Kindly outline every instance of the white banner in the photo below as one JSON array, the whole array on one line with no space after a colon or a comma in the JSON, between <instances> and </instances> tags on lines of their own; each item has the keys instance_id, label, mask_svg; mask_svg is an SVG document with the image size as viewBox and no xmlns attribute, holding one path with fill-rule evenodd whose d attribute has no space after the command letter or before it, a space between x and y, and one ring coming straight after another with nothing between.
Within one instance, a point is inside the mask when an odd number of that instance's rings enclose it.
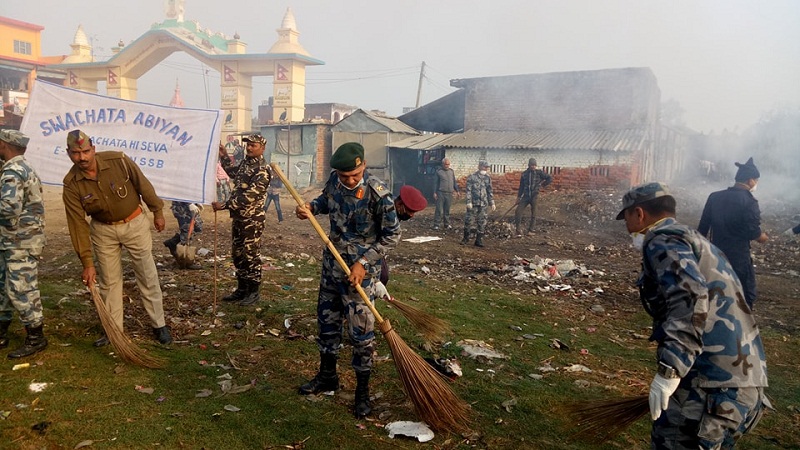
<instances>
[{"instance_id":1,"label":"white banner","mask_svg":"<svg viewBox=\"0 0 800 450\"><path fill-rule=\"evenodd\" d=\"M72 164L66 152L66 138L69 131L80 129L92 138L97 151L122 151L137 164L154 186L159 197L165 199L209 204L216 199L216 167L220 137L220 111L171 107L137 102L88 93L38 80L34 86L20 130L31 138L24 156L35 169L43 183L61 185Z\"/></svg>"}]
</instances>

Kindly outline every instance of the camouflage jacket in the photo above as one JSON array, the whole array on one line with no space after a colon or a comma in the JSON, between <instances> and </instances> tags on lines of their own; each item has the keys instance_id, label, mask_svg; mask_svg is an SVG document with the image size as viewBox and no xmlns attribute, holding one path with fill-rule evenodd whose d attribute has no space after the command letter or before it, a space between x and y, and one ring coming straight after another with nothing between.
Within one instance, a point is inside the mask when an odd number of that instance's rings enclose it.
<instances>
[{"instance_id":1,"label":"camouflage jacket","mask_svg":"<svg viewBox=\"0 0 800 450\"><path fill-rule=\"evenodd\" d=\"M233 187L230 197L225 203L225 209L229 210L232 218L237 219L264 217L264 206L271 177L266 161L261 157L246 157L242 163L236 166L227 158L221 158L220 162L227 173L232 177Z\"/></svg>"},{"instance_id":2,"label":"camouflage jacket","mask_svg":"<svg viewBox=\"0 0 800 450\"><path fill-rule=\"evenodd\" d=\"M766 359L761 339L752 313L745 301L740 283L723 253L697 232L668 218L648 231L643 248L643 270L638 281L642 303L653 319L653 332L650 339L658 342L657 356L659 361L675 368L682 378L689 377L693 386L708 388L743 387L767 387Z\"/></svg>"},{"instance_id":3,"label":"camouflage jacket","mask_svg":"<svg viewBox=\"0 0 800 450\"><path fill-rule=\"evenodd\" d=\"M538 195L540 188L548 186L552 181L552 177L543 171L538 169L534 170L528 169L522 173L518 190L518 198L531 198Z\"/></svg>"},{"instance_id":4,"label":"camouflage jacket","mask_svg":"<svg viewBox=\"0 0 800 450\"><path fill-rule=\"evenodd\" d=\"M12 158L3 164L0 175L0 249L26 248L41 249L45 245L44 224L44 212L42 186L38 176L25 160L23 156L19 155Z\"/></svg>"},{"instance_id":5,"label":"camouflage jacket","mask_svg":"<svg viewBox=\"0 0 800 450\"><path fill-rule=\"evenodd\" d=\"M491 179L489 175L482 175L478 172L475 172L467 177L465 193L466 203L470 203L475 207L487 207L494 203Z\"/></svg>"},{"instance_id":6,"label":"camouflage jacket","mask_svg":"<svg viewBox=\"0 0 800 450\"><path fill-rule=\"evenodd\" d=\"M400 239L400 226L391 193L384 183L365 171L362 185L351 191L342 186L335 171L331 175L324 187L322 194L310 202L312 214L328 214L330 222L330 240L348 265L354 264L360 257L364 257L368 262L367 270L370 275L376 275L380 270L380 261L386 254L387 250L394 247ZM326 249L326 257L330 252Z\"/></svg>"}]
</instances>

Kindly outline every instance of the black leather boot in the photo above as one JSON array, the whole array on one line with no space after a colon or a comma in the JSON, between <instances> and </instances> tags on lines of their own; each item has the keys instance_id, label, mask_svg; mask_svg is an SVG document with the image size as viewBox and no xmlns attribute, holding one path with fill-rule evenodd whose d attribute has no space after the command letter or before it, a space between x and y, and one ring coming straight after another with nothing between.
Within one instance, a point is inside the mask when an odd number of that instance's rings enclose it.
<instances>
[{"instance_id":1,"label":"black leather boot","mask_svg":"<svg viewBox=\"0 0 800 450\"><path fill-rule=\"evenodd\" d=\"M339 389L339 381L336 367L337 361L337 356L332 354L320 353L320 369L317 375L308 382L299 387L299 394L304 395L317 394L321 392L332 391Z\"/></svg>"},{"instance_id":2,"label":"black leather boot","mask_svg":"<svg viewBox=\"0 0 800 450\"><path fill-rule=\"evenodd\" d=\"M260 301L260 281L245 280L246 284L246 292L244 296L238 303L238 305L243 306L249 306L254 304Z\"/></svg>"},{"instance_id":3,"label":"black leather boot","mask_svg":"<svg viewBox=\"0 0 800 450\"><path fill-rule=\"evenodd\" d=\"M356 373L357 384L355 392L354 414L357 418L361 418L365 417L371 413L371 407L369 389L369 380L371 373L368 369L367 371L357 372Z\"/></svg>"},{"instance_id":4,"label":"black leather boot","mask_svg":"<svg viewBox=\"0 0 800 450\"><path fill-rule=\"evenodd\" d=\"M23 346L15 350L8 354L8 359L16 359L32 355L41 351L47 347L48 343L47 339L43 334L43 325L40 325L36 327L30 327L26 326L27 335Z\"/></svg>"},{"instance_id":5,"label":"black leather boot","mask_svg":"<svg viewBox=\"0 0 800 450\"><path fill-rule=\"evenodd\" d=\"M221 301L228 302L236 302L240 301L245 298L248 293L247 288L247 281L241 278L237 278L237 287L235 291L228 295L223 297Z\"/></svg>"},{"instance_id":6,"label":"black leather boot","mask_svg":"<svg viewBox=\"0 0 800 450\"><path fill-rule=\"evenodd\" d=\"M180 242L180 234L176 233L172 238L163 241L163 245L169 249L170 253L173 257L177 257L177 246Z\"/></svg>"},{"instance_id":7,"label":"black leather boot","mask_svg":"<svg viewBox=\"0 0 800 450\"><path fill-rule=\"evenodd\" d=\"M8 331L11 321L0 321L0 348L6 348L9 344L9 340L7 336Z\"/></svg>"},{"instance_id":8,"label":"black leather boot","mask_svg":"<svg viewBox=\"0 0 800 450\"><path fill-rule=\"evenodd\" d=\"M483 234L479 233L476 238L474 245L478 247L484 247L484 245L482 241Z\"/></svg>"},{"instance_id":9,"label":"black leather boot","mask_svg":"<svg viewBox=\"0 0 800 450\"><path fill-rule=\"evenodd\" d=\"M468 243L469 239L470 233L468 228L466 228L465 227L462 241L460 243L461 245L465 245Z\"/></svg>"}]
</instances>

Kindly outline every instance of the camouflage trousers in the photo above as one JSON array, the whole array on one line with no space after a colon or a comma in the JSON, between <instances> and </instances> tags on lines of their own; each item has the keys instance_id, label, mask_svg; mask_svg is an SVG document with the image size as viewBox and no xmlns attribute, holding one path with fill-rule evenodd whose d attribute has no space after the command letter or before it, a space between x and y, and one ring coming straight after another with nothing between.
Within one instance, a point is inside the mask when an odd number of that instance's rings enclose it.
<instances>
[{"instance_id":1,"label":"camouflage trousers","mask_svg":"<svg viewBox=\"0 0 800 450\"><path fill-rule=\"evenodd\" d=\"M193 214L189 208L190 203L173 201L171 205L171 210L179 226L180 240L182 244L187 244L188 234ZM203 219L198 215L195 219L194 232L198 233L202 232L203 226Z\"/></svg>"},{"instance_id":2,"label":"camouflage trousers","mask_svg":"<svg viewBox=\"0 0 800 450\"><path fill-rule=\"evenodd\" d=\"M652 449L733 449L736 442L740 437L755 427L763 414L764 400L763 388L750 387L744 388L705 388L680 386L670 399L668 408L653 424L651 435Z\"/></svg>"},{"instance_id":3,"label":"camouflage trousers","mask_svg":"<svg viewBox=\"0 0 800 450\"><path fill-rule=\"evenodd\" d=\"M262 213L250 218L244 219L232 219L232 256L237 278L261 283L262 265L260 256L261 252L261 242L264 229L264 215L262 210Z\"/></svg>"},{"instance_id":4,"label":"camouflage trousers","mask_svg":"<svg viewBox=\"0 0 800 450\"><path fill-rule=\"evenodd\" d=\"M29 327L35 327L41 324L43 320L42 304L38 287L38 264L41 253L41 248L36 249L18 248L0 250L0 285L2 296L0 300L0 321L11 321L14 310L18 311L22 324Z\"/></svg>"},{"instance_id":5,"label":"camouflage trousers","mask_svg":"<svg viewBox=\"0 0 800 450\"><path fill-rule=\"evenodd\" d=\"M341 346L342 336L345 318L347 320L350 342L353 348L351 365L356 372L370 370L372 366L372 356L374 349L374 326L375 318L358 293L350 284L333 257L326 253L323 259L323 267L319 292L317 309L318 335L317 342L320 353L337 354ZM370 298L374 300L374 278L366 276L361 286Z\"/></svg>"},{"instance_id":6,"label":"camouflage trousers","mask_svg":"<svg viewBox=\"0 0 800 450\"><path fill-rule=\"evenodd\" d=\"M515 226L517 231L521 231L522 220L526 210L530 205L530 216L528 228L528 231L532 231L535 224L535 218L538 195L531 197L526 197L524 196L520 199L515 212Z\"/></svg>"},{"instance_id":7,"label":"camouflage trousers","mask_svg":"<svg viewBox=\"0 0 800 450\"><path fill-rule=\"evenodd\" d=\"M484 234L486 225L488 220L488 214L489 206L473 206L472 208L467 210L465 215L464 224L465 230L471 230L473 219L475 223L475 228L478 234Z\"/></svg>"}]
</instances>

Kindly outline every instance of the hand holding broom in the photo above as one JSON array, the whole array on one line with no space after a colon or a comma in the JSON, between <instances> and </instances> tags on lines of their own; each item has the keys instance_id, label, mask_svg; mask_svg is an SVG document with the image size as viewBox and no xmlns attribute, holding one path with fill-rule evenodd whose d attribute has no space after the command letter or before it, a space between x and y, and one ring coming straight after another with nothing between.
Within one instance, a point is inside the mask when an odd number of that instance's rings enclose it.
<instances>
[{"instance_id":1,"label":"hand holding broom","mask_svg":"<svg viewBox=\"0 0 800 450\"><path fill-rule=\"evenodd\" d=\"M422 420L436 430L453 431L464 430L469 420L469 406L459 398L449 387L444 377L411 349L397 334L388 321L382 318L360 285L356 283L354 287L372 313L389 346L406 393L412 401L415 410ZM350 269L313 215L309 211L308 219L346 274L350 276ZM270 163L272 168L299 206L305 207L305 202L289 181L276 163Z\"/></svg>"}]
</instances>

